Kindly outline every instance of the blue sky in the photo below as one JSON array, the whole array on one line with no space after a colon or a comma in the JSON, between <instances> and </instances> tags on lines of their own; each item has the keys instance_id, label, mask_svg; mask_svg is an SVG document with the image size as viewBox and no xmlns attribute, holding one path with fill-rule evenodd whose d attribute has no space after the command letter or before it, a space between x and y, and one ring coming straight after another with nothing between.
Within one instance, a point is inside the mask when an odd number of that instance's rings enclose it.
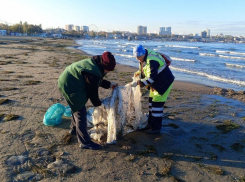
<instances>
[{"instance_id":1,"label":"blue sky","mask_svg":"<svg viewBox=\"0 0 245 182\"><path fill-rule=\"evenodd\" d=\"M157 33L160 27L172 26L172 33L179 34L199 33L208 28L211 30L211 35L214 35L222 33L228 35L245 36L245 0L159 0L153 0L149 1L143 0L0 0L0 22L6 21L10 23L17 23L20 21L26 21L31 24L42 24L42 28L55 28L59 27L64 28L66 24L72 24L82 26L84 25L89 26L93 29L97 27L99 31L104 30L106 31L121 30L136 32L138 24L139 25L147 26L148 33Z\"/></svg>"}]
</instances>

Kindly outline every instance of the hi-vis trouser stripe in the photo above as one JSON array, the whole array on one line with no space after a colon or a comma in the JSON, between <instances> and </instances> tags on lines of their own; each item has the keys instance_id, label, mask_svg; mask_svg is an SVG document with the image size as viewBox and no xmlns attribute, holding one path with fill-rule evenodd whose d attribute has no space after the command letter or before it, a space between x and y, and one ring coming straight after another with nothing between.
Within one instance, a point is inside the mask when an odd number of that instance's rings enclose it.
<instances>
[{"instance_id":1,"label":"hi-vis trouser stripe","mask_svg":"<svg viewBox=\"0 0 245 182\"><path fill-rule=\"evenodd\" d=\"M152 117L163 117L163 113L156 113L152 112Z\"/></svg>"},{"instance_id":2,"label":"hi-vis trouser stripe","mask_svg":"<svg viewBox=\"0 0 245 182\"><path fill-rule=\"evenodd\" d=\"M162 117L163 115L163 108L164 110L163 106L165 102L156 102L152 101L152 98L149 98L149 111L153 118L154 117Z\"/></svg>"},{"instance_id":3,"label":"hi-vis trouser stripe","mask_svg":"<svg viewBox=\"0 0 245 182\"><path fill-rule=\"evenodd\" d=\"M152 111L152 99L153 98L149 97L149 111Z\"/></svg>"}]
</instances>

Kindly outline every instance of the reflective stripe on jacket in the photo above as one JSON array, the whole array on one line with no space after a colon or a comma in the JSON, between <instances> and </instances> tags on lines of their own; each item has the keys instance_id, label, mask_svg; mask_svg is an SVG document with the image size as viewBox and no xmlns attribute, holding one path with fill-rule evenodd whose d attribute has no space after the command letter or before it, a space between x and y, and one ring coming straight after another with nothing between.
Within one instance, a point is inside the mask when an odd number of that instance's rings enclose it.
<instances>
[{"instance_id":1,"label":"reflective stripe on jacket","mask_svg":"<svg viewBox=\"0 0 245 182\"><path fill-rule=\"evenodd\" d=\"M150 97L153 97L153 100L156 101L166 101L167 97L170 92L172 86L173 80L174 82L174 77L172 73L169 68L165 62L164 58L158 53L155 52L151 50L147 50L147 56L145 65L143 69L145 77L145 79L141 79L141 80L145 85L149 85L147 84L150 83L151 89L150 93ZM156 78L157 79L152 80L150 77L151 73L150 62L152 60L156 61L159 63L158 74ZM154 98L155 96L155 100Z\"/></svg>"}]
</instances>

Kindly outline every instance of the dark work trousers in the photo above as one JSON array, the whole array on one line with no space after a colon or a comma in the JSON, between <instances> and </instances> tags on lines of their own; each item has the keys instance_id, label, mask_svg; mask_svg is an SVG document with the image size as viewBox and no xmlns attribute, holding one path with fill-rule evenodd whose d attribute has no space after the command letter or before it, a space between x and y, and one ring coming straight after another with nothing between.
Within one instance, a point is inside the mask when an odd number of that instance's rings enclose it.
<instances>
[{"instance_id":1,"label":"dark work trousers","mask_svg":"<svg viewBox=\"0 0 245 182\"><path fill-rule=\"evenodd\" d=\"M149 97L149 111L148 124L151 128L151 129L155 131L159 131L161 130L163 114L163 107L165 103L166 102L157 102L151 101L154 99L151 97Z\"/></svg>"},{"instance_id":2,"label":"dark work trousers","mask_svg":"<svg viewBox=\"0 0 245 182\"><path fill-rule=\"evenodd\" d=\"M78 111L74 113L72 111L72 116L71 123L70 128L71 126L71 133L74 134L76 133L79 145L80 144L86 144L90 142L91 140L89 135L87 131L87 114L86 107L84 106Z\"/></svg>"}]
</instances>

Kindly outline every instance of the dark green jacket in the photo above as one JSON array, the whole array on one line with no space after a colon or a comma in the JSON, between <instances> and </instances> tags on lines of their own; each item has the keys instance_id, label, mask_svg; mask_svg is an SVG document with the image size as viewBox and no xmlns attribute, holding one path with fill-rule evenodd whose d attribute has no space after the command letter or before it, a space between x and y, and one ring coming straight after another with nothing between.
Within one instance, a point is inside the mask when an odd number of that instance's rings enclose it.
<instances>
[{"instance_id":1,"label":"dark green jacket","mask_svg":"<svg viewBox=\"0 0 245 182\"><path fill-rule=\"evenodd\" d=\"M58 85L59 89L65 98L67 102L71 108L72 111L75 112L81 109L85 105L88 100L88 96L86 90L86 84L84 79L82 75L82 72L88 72L94 74L100 78L100 82L103 80L103 76L97 64L90 59L86 59L82 60L72 64L66 68L60 76L58 81ZM100 83L99 83L98 88L100 84Z\"/></svg>"}]
</instances>

